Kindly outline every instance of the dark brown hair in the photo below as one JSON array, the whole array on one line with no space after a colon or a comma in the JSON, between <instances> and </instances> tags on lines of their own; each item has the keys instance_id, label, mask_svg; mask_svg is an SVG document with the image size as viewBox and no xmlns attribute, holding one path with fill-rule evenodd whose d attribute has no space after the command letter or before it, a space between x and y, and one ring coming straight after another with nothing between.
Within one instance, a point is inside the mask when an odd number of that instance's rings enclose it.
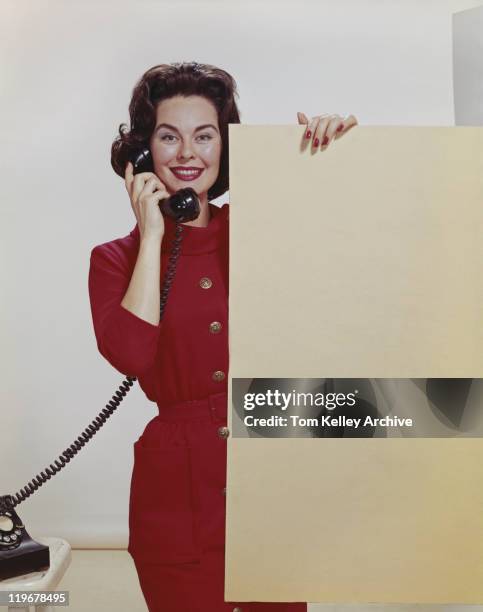
<instances>
[{"instance_id":1,"label":"dark brown hair","mask_svg":"<svg viewBox=\"0 0 483 612\"><path fill-rule=\"evenodd\" d=\"M194 62L178 62L169 64L155 65L144 73L134 88L129 108L131 126L129 130L125 124L119 125L119 135L112 144L111 153L111 164L114 170L119 176L124 177L127 162L134 152L143 147L149 147L149 142L155 127L156 109L159 102L177 95L187 96L192 95L203 96L214 104L217 111L222 144L219 173L216 181L207 194L210 200L221 195L229 188L228 131L228 123L240 123L239 111L235 99L238 95L235 80L226 71L211 65Z\"/></svg>"}]
</instances>

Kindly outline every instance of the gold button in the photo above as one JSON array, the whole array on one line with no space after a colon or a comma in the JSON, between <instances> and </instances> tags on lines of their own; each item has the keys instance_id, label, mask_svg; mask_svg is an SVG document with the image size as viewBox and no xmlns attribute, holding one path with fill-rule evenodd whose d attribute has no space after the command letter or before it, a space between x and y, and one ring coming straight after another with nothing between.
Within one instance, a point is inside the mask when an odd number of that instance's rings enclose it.
<instances>
[{"instance_id":1,"label":"gold button","mask_svg":"<svg viewBox=\"0 0 483 612\"><path fill-rule=\"evenodd\" d=\"M225 376L225 373L222 371L215 371L212 376L213 380L217 381L221 381L224 380Z\"/></svg>"},{"instance_id":2,"label":"gold button","mask_svg":"<svg viewBox=\"0 0 483 612\"><path fill-rule=\"evenodd\" d=\"M233 610L233 612L242 612L242 608L239 607L235 607Z\"/></svg>"},{"instance_id":3,"label":"gold button","mask_svg":"<svg viewBox=\"0 0 483 612\"><path fill-rule=\"evenodd\" d=\"M220 437L225 439L229 437L229 429L225 426L223 426L218 429L218 434Z\"/></svg>"},{"instance_id":4,"label":"gold button","mask_svg":"<svg viewBox=\"0 0 483 612\"><path fill-rule=\"evenodd\" d=\"M210 332L214 334L218 333L221 331L222 325L220 322L216 321L215 321L211 323L210 324Z\"/></svg>"},{"instance_id":5,"label":"gold button","mask_svg":"<svg viewBox=\"0 0 483 612\"><path fill-rule=\"evenodd\" d=\"M210 278L206 277L204 277L200 279L199 284L201 288L206 289L210 288L212 286L212 282Z\"/></svg>"}]
</instances>

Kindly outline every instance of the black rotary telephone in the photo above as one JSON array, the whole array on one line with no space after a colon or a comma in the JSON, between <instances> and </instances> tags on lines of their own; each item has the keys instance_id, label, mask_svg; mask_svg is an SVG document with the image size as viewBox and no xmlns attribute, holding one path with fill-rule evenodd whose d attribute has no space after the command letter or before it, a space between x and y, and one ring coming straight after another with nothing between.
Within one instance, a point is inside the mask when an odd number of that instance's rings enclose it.
<instances>
[{"instance_id":1,"label":"black rotary telephone","mask_svg":"<svg viewBox=\"0 0 483 612\"><path fill-rule=\"evenodd\" d=\"M62 469L92 438L117 408L136 380L136 377L127 376L105 407L75 441L48 467L37 475L25 487L15 494L0 496L0 580L17 576L32 572L45 570L50 567L49 548L33 540L29 535L14 508L31 495L48 480ZM161 212L174 218L176 222L176 229L168 264L161 291L160 310L160 319L162 318L181 249L182 235L182 222L194 220L199 216L200 208L198 196L192 188L184 188L159 202ZM148 148L144 148L130 157L135 173L153 171L151 155Z\"/></svg>"}]
</instances>

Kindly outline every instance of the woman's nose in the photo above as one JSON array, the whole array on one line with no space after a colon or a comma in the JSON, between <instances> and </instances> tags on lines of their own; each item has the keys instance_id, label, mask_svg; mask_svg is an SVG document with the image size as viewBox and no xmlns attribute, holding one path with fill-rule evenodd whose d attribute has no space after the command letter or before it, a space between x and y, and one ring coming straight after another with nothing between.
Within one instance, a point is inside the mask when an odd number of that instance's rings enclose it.
<instances>
[{"instance_id":1,"label":"woman's nose","mask_svg":"<svg viewBox=\"0 0 483 612\"><path fill-rule=\"evenodd\" d=\"M178 159L189 159L193 157L193 153L189 142L185 141L186 142L183 142L179 150L177 155Z\"/></svg>"}]
</instances>

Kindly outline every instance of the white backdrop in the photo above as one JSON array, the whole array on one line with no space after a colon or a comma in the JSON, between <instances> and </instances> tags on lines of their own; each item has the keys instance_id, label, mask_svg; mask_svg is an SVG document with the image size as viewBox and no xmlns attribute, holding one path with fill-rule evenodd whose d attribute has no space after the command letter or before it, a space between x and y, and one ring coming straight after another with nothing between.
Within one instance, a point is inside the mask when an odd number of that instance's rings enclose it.
<instances>
[{"instance_id":1,"label":"white backdrop","mask_svg":"<svg viewBox=\"0 0 483 612\"><path fill-rule=\"evenodd\" d=\"M454 76L455 113L455 125L465 125L470 126L483 125L483 6L459 12L453 16L453 54Z\"/></svg>"},{"instance_id":2,"label":"white backdrop","mask_svg":"<svg viewBox=\"0 0 483 612\"><path fill-rule=\"evenodd\" d=\"M110 146L120 122L128 120L127 109L133 85L145 69L157 63L186 60L213 63L229 71L239 83L242 123L293 124L298 110L310 115L323 112L354 113L364 125L453 125L451 13L482 4L471 0L350 0L247 3L228 2L76 2L3 0L0 6L1 107L2 129L1 283L3 292L1 325L1 398L0 493L15 492L53 460L103 407L122 378L97 352L91 321L87 285L90 249L95 245L127 234L135 224L123 183L110 168ZM129 483L132 464L132 444L158 409L135 386L110 422L64 471L18 508L32 535L60 535L78 547L126 547Z\"/></svg>"}]
</instances>

